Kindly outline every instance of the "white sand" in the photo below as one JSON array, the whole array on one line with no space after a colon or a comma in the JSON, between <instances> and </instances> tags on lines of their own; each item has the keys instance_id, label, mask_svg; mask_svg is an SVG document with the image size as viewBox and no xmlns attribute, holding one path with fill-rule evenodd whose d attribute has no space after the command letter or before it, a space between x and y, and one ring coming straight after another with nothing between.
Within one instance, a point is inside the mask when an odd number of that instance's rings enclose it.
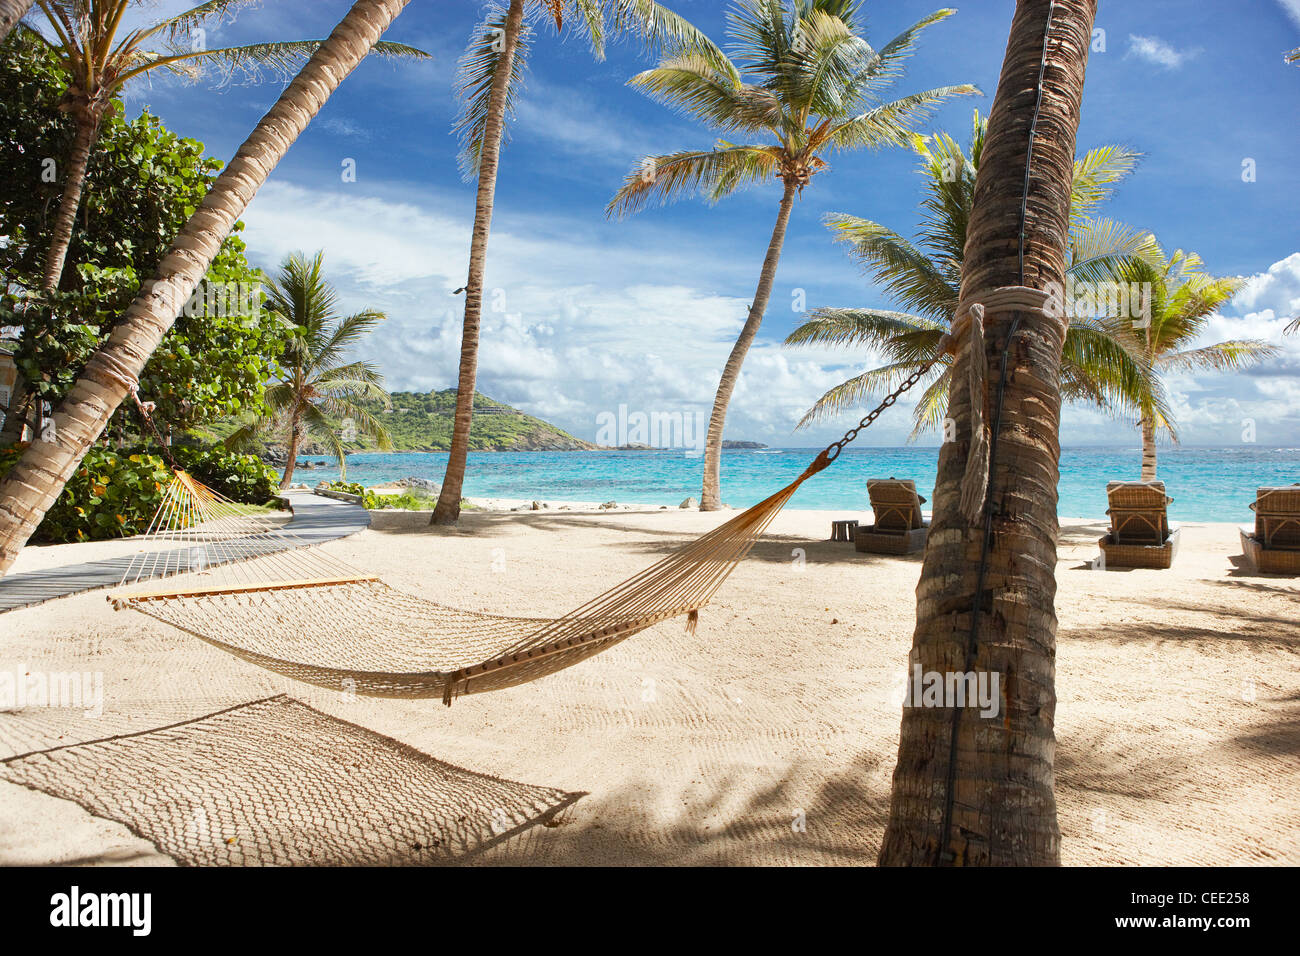
<instances>
[{"instance_id":1,"label":"white sand","mask_svg":"<svg viewBox=\"0 0 1300 956\"><path fill-rule=\"evenodd\" d=\"M278 678L138 614L112 612L99 591L0 616L0 667L103 670L107 702L104 718L71 720L35 709L0 715L0 756L166 724L283 690L340 718L380 730L452 764L525 782L587 793L557 825L493 850L488 861L572 863L874 863L884 825L899 724L901 683L912 630L919 557L866 556L827 540L830 512L786 512L705 612L693 639L678 624L661 626L568 671L524 687L461 699L449 710L438 701L343 701L335 694ZM1057 791L1065 862L1072 864L1300 863L1300 582L1241 571L1235 526L1185 524L1181 552L1171 571L1093 571L1100 522L1067 521L1060 550ZM466 513L459 531L419 529L404 533L368 532L325 546L348 561L381 573L390 584L450 604L510 614L560 614L727 517L677 509L604 513L559 510ZM0 863L160 861L151 844L69 802L0 783ZM51 566L52 549L28 549L15 571ZM57 563L107 555L61 551ZM790 825L802 810L806 833Z\"/></svg>"}]
</instances>

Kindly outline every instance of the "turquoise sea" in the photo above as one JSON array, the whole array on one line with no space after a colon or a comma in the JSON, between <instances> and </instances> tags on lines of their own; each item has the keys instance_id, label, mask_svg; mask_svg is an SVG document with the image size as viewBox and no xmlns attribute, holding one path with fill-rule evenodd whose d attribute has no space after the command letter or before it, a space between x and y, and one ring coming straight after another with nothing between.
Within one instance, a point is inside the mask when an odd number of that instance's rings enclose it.
<instances>
[{"instance_id":1,"label":"turquoise sea","mask_svg":"<svg viewBox=\"0 0 1300 956\"><path fill-rule=\"evenodd\" d=\"M680 450L642 451L471 453L465 488L466 496L536 499L553 503L614 500L622 504L678 505L685 497L699 497L703 458L689 457ZM1175 520L1244 523L1253 519L1248 506L1259 486L1300 483L1300 448L1243 446L1161 449L1159 472L1174 500L1170 514ZM922 494L929 498L936 474L938 447L869 447L846 450L832 466L803 485L788 507L859 512L866 508L865 479L877 477L914 478ZM1107 480L1139 478L1141 453L1137 447L1072 447L1062 450L1059 511L1063 516L1103 517ZM725 450L722 463L722 500L734 507L747 507L784 486L802 471L818 449ZM348 479L372 486L410 476L442 481L447 453L364 453L348 456ZM298 472L296 479L313 484L339 477L336 465Z\"/></svg>"}]
</instances>

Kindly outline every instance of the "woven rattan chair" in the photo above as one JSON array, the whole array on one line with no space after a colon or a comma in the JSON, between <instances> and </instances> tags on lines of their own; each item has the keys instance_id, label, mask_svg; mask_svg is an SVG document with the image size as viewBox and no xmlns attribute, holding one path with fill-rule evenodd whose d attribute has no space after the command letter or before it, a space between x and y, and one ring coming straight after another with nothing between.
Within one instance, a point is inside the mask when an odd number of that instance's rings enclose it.
<instances>
[{"instance_id":1,"label":"woven rattan chair","mask_svg":"<svg viewBox=\"0 0 1300 956\"><path fill-rule=\"evenodd\" d=\"M1107 484L1108 509L1111 531L1099 540L1105 567L1168 569L1171 565L1178 546L1179 529L1168 522L1167 506L1174 500L1166 495L1164 482L1159 481L1114 481Z\"/></svg>"},{"instance_id":2,"label":"woven rattan chair","mask_svg":"<svg viewBox=\"0 0 1300 956\"><path fill-rule=\"evenodd\" d=\"M872 479L867 482L868 495L874 515L874 524L857 527L854 538L856 550L860 552L895 554L911 553L923 548L928 534L928 526L922 515L921 506L926 500L917 493L914 480Z\"/></svg>"},{"instance_id":3,"label":"woven rattan chair","mask_svg":"<svg viewBox=\"0 0 1300 956\"><path fill-rule=\"evenodd\" d=\"M1261 572L1295 575L1300 575L1300 485L1279 487L1263 487L1258 489L1256 500L1250 506L1255 512L1255 523L1241 528L1242 551L1253 566Z\"/></svg>"}]
</instances>

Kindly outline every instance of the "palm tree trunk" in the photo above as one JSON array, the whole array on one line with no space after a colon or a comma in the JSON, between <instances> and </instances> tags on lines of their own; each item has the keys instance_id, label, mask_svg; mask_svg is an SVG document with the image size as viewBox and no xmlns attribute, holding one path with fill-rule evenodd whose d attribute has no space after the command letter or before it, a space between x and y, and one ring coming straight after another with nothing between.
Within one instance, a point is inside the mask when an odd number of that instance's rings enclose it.
<instances>
[{"instance_id":1,"label":"palm tree trunk","mask_svg":"<svg viewBox=\"0 0 1300 956\"><path fill-rule=\"evenodd\" d=\"M0 0L0 42L5 38L16 24L26 14L33 4L35 0Z\"/></svg>"},{"instance_id":2,"label":"palm tree trunk","mask_svg":"<svg viewBox=\"0 0 1300 956\"><path fill-rule=\"evenodd\" d=\"M288 487L292 481L296 465L296 460L300 443L299 420L295 415L291 420L286 465L280 486L282 489Z\"/></svg>"},{"instance_id":3,"label":"palm tree trunk","mask_svg":"<svg viewBox=\"0 0 1300 956\"><path fill-rule=\"evenodd\" d=\"M358 0L275 103L214 184L196 213L182 229L153 279L147 282L104 344L92 355L81 375L54 414L55 433L52 441L35 440L0 483L0 574L6 572L128 391L177 315L178 304L186 301L206 272L226 236L273 169L337 87L361 61L409 0Z\"/></svg>"},{"instance_id":4,"label":"palm tree trunk","mask_svg":"<svg viewBox=\"0 0 1300 956\"><path fill-rule=\"evenodd\" d=\"M991 718L947 700L910 701L903 713L889 819L879 858L881 865L1058 865L1060 834L1054 795L1054 660L1057 623L1054 610L1059 462L1059 370L1065 321L1035 312L987 314L984 356L958 355L953 381L966 382L971 360L987 363L983 420L995 428L985 513L974 522L964 516L959 502L970 437L942 445L929 538L917 593L917 621L909 664L923 673L986 675L989 690L998 679L998 711ZM1072 165L1085 69L1097 0L1018 0L983 150L963 266L962 298L977 303L981 292L1016 284L1044 290L1064 283ZM971 436L970 388L952 388L948 407L960 435ZM1000 416L998 397L1004 351L1017 316L1021 325L1008 347Z\"/></svg>"},{"instance_id":5,"label":"palm tree trunk","mask_svg":"<svg viewBox=\"0 0 1300 956\"><path fill-rule=\"evenodd\" d=\"M793 181L787 181L753 301L743 328L731 351L719 382L706 439L704 470L700 511L713 511L722 508L720 496L720 461L724 426L729 404L747 353L762 323L773 286L788 223L798 187Z\"/></svg>"},{"instance_id":6,"label":"palm tree trunk","mask_svg":"<svg viewBox=\"0 0 1300 956\"><path fill-rule=\"evenodd\" d=\"M1157 450L1154 423L1149 416L1144 415L1141 421L1143 452L1141 478L1144 482L1157 479Z\"/></svg>"},{"instance_id":7,"label":"palm tree trunk","mask_svg":"<svg viewBox=\"0 0 1300 956\"><path fill-rule=\"evenodd\" d=\"M75 134L66 172L64 188L53 225L49 248L47 252L42 288L45 293L54 292L59 286L72 236L87 173L89 158L101 125L102 113L91 107L75 111Z\"/></svg>"},{"instance_id":8,"label":"palm tree trunk","mask_svg":"<svg viewBox=\"0 0 1300 956\"><path fill-rule=\"evenodd\" d=\"M511 0L505 23L502 51L491 86L479 162L475 215L471 242L455 413L449 458L441 490L430 523L434 525L455 525L459 517L472 422L487 246L490 233L508 89L524 13L524 0Z\"/></svg>"}]
</instances>

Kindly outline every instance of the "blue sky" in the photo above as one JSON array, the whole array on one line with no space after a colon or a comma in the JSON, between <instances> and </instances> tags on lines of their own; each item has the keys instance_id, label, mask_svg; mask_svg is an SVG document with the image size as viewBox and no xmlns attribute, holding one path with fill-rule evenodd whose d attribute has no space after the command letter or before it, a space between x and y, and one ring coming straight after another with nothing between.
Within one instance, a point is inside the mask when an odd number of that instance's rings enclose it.
<instances>
[{"instance_id":1,"label":"blue sky","mask_svg":"<svg viewBox=\"0 0 1300 956\"><path fill-rule=\"evenodd\" d=\"M751 299L776 210L778 186L751 189L712 206L692 199L610 223L602 210L624 175L647 153L711 144L711 133L624 86L628 77L651 63L628 43L616 44L599 63L578 37L559 38L539 25L525 94L503 155L487 284L498 310L485 313L479 389L592 439L602 411L708 412L720 370ZM1105 49L1091 55L1078 147L1122 142L1142 152L1142 163L1102 212L1155 233L1164 246L1198 251L1212 272L1251 277L1244 292L1213 321L1207 342L1232 337L1280 338L1285 319L1300 312L1299 68L1283 64L1282 53L1300 44L1300 0L1151 0L1123 3L1102 2L1097 23ZM414 0L386 36L430 51L434 62L415 65L368 60L346 81L274 173L245 216L252 261L270 270L289 251L325 249L327 269L348 308L383 308L390 319L364 348L396 389L445 388L455 383L464 280L475 190L460 178L454 134L456 61L486 7L475 0ZM794 306L799 289L808 306L891 306L831 240L820 220L833 210L872 218L910 236L916 227L921 184L910 152L895 150L836 156L796 206L768 315L734 398L726 436L784 445L814 445L839 434L847 421L796 433L792 425L823 390L869 366L871 354L785 348L780 342L801 320ZM1292 336L1282 357L1248 375L1178 375L1168 380L1186 444L1234 444L1251 417L1261 444L1300 446L1300 336ZM965 140L973 108L989 109L1009 28L1010 3L976 0L926 32L895 92L970 81L985 91L943 107L922 131L944 129ZM203 140L212 154L227 160L281 90L280 80L213 85L158 76L129 89L129 112L147 106L179 133ZM269 0L208 34L209 46L325 35L347 10L345 0ZM1136 429L1088 409L1066 408L1064 444L1136 444ZM932 2L868 0L866 35L879 45L935 8ZM724 39L725 3L679 0L672 6L720 41ZM862 441L901 445L909 429L906 410L882 419ZM191 4L162 0L145 10L173 13ZM342 181L346 160L355 160L356 182ZM1253 160L1255 182L1242 181L1246 160Z\"/></svg>"}]
</instances>

